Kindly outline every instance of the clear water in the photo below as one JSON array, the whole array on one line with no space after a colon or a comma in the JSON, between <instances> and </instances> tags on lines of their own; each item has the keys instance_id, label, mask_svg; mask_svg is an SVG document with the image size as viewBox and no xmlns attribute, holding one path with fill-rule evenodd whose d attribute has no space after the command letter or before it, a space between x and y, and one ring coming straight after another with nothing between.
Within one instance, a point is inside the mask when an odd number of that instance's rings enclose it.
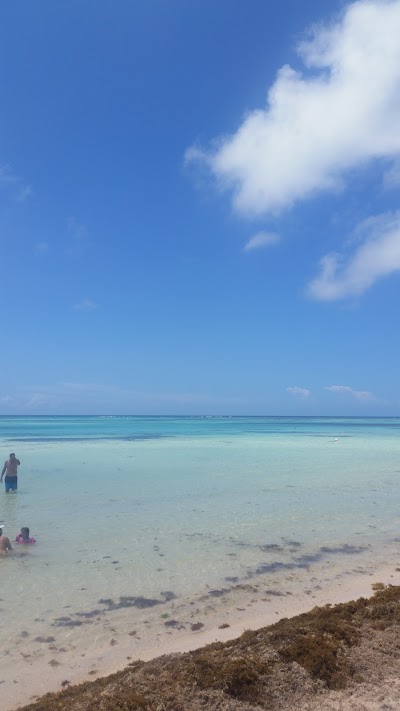
<instances>
[{"instance_id":1,"label":"clear water","mask_svg":"<svg viewBox=\"0 0 400 711\"><path fill-rule=\"evenodd\" d=\"M211 590L229 587L229 581L274 580L278 575L330 565L342 571L369 560L381 560L396 540L400 526L400 418L294 418L52 417L1 417L0 434L4 460L12 450L21 461L18 494L0 493L0 519L5 521L4 533L13 539L22 526L28 526L38 542L20 555L22 547L15 545L16 555L0 560L3 584L0 596L2 619L0 642L10 647L23 634L73 634L77 645L96 629L94 625L64 627L61 618L86 619L75 615L101 609L102 625L107 619L107 600L118 601L122 595L163 601L162 593L171 592L185 605ZM145 614L134 608L129 614Z\"/></svg>"}]
</instances>

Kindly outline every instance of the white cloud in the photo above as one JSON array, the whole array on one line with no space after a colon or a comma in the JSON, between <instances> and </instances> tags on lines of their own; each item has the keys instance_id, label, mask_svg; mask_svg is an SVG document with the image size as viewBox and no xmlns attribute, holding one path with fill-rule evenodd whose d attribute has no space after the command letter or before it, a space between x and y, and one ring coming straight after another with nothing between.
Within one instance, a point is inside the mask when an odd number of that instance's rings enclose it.
<instances>
[{"instance_id":1,"label":"white cloud","mask_svg":"<svg viewBox=\"0 0 400 711\"><path fill-rule=\"evenodd\" d=\"M206 163L221 187L232 190L234 209L249 216L278 212L321 191L341 189L348 171L363 167L373 159L397 160L400 156L400 2L396 0L361 0L347 6L340 18L330 25L313 27L307 40L297 46L306 71L302 74L289 66L283 66L268 93L267 107L249 112L235 134L221 139L212 150L202 151L195 147L187 150L186 161L200 160Z\"/></svg>"},{"instance_id":2,"label":"white cloud","mask_svg":"<svg viewBox=\"0 0 400 711\"><path fill-rule=\"evenodd\" d=\"M244 251L252 251L257 249L264 248L275 245L280 241L280 237L278 234L264 231L260 231L248 240L244 247Z\"/></svg>"},{"instance_id":3,"label":"white cloud","mask_svg":"<svg viewBox=\"0 0 400 711\"><path fill-rule=\"evenodd\" d=\"M80 311L92 311L98 308L98 304L97 304L89 298L85 298L80 302L74 305L73 309Z\"/></svg>"},{"instance_id":4,"label":"white cloud","mask_svg":"<svg viewBox=\"0 0 400 711\"><path fill-rule=\"evenodd\" d=\"M386 213L367 220L360 224L355 232L355 238L350 244L351 248L357 242L351 254L330 253L324 256L320 264L320 274L309 284L308 291L310 296L318 300L331 301L359 295L380 279L390 274L400 270L400 211L395 213Z\"/></svg>"},{"instance_id":5,"label":"white cloud","mask_svg":"<svg viewBox=\"0 0 400 711\"><path fill-rule=\"evenodd\" d=\"M360 401L364 401L364 402L368 401L375 400L374 396L371 392L367 391L358 391L348 386L340 385L333 385L327 386L324 389L336 393L345 394L349 395Z\"/></svg>"},{"instance_id":6,"label":"white cloud","mask_svg":"<svg viewBox=\"0 0 400 711\"><path fill-rule=\"evenodd\" d=\"M311 392L309 389L303 388L296 386L292 386L294 387L287 387L286 390L288 393L296 397L303 398L307 398L310 396Z\"/></svg>"}]
</instances>

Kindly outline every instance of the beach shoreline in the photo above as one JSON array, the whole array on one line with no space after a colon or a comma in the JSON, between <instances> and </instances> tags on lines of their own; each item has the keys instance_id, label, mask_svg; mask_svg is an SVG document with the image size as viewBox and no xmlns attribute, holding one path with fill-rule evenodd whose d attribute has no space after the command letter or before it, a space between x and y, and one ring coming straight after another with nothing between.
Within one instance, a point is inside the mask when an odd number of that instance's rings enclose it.
<instances>
[{"instance_id":1,"label":"beach shoreline","mask_svg":"<svg viewBox=\"0 0 400 711\"><path fill-rule=\"evenodd\" d=\"M380 421L248 418L232 421L117 419L50 419L43 421L8 421L9 436L21 444L15 448L24 465L18 496L3 497L2 510L6 524L5 534L12 539L23 525L29 525L38 543L26 550L18 550L1 564L7 583L0 594L2 613L0 688L3 711L11 711L45 694L102 678L134 663L238 637L245 629L258 629L321 605L372 595L372 583L399 583L398 571L400 490L398 484L400 454L397 423ZM77 436L95 436L94 441L80 442ZM110 425L118 439L108 439ZM37 438L24 442L20 435Z\"/></svg>"},{"instance_id":2,"label":"beach shoreline","mask_svg":"<svg viewBox=\"0 0 400 711\"><path fill-rule=\"evenodd\" d=\"M71 652L66 654L62 664L49 660L49 654L28 663L24 659L8 667L6 659L1 674L2 711L14 711L24 705L34 702L47 693L60 691L63 687L103 678L122 670L137 659L146 662L162 656L193 651L214 642L225 642L237 638L246 630L257 630L270 625L283 618L291 618L307 612L315 606L334 605L363 597L370 598L373 593L373 584L380 583L387 585L400 585L400 572L392 562L367 573L351 574L326 586L316 586L312 596L299 589L297 595L278 596L267 604L265 600L253 601L250 608L222 607L208 611L205 623L196 631L196 623L191 631L168 628L164 626L164 634L150 635L147 639L138 641L128 636L115 640L115 645L93 646L77 655Z\"/></svg>"}]
</instances>

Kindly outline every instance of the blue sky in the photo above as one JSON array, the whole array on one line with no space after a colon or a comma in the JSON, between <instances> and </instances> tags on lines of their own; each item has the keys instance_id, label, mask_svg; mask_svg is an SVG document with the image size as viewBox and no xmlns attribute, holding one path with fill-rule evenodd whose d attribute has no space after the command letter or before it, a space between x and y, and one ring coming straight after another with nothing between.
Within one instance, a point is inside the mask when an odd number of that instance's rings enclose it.
<instances>
[{"instance_id":1,"label":"blue sky","mask_svg":"<svg viewBox=\"0 0 400 711\"><path fill-rule=\"evenodd\" d=\"M399 414L400 388L398 375L400 260L400 4L397 0L365 0L347 4L336 0L270 3L259 0L145 0L70 0L66 2L20 0L0 6L0 222L3 277L0 414L127 414Z\"/></svg>"}]
</instances>

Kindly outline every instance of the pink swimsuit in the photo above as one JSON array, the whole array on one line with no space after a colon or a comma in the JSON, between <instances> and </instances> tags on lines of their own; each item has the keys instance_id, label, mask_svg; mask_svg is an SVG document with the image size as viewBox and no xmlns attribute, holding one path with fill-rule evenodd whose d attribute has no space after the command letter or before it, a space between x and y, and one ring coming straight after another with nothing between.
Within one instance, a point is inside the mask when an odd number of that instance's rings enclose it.
<instances>
[{"instance_id":1,"label":"pink swimsuit","mask_svg":"<svg viewBox=\"0 0 400 711\"><path fill-rule=\"evenodd\" d=\"M23 544L34 544L36 543L36 539L32 537L27 538L29 539L24 539L22 535L20 534L18 534L15 540L16 540L16 543Z\"/></svg>"}]
</instances>

